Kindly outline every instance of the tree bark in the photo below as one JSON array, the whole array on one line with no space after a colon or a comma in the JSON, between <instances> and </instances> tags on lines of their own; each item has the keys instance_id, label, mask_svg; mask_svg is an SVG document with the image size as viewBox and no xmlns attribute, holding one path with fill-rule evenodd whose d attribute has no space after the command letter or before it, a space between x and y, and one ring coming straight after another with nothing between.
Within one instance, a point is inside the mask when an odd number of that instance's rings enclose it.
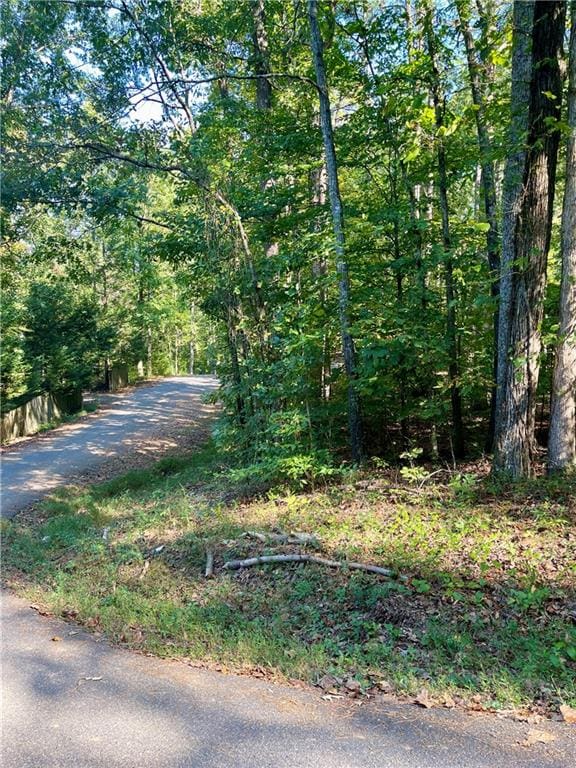
<instances>
[{"instance_id":1,"label":"tree bark","mask_svg":"<svg viewBox=\"0 0 576 768\"><path fill-rule=\"evenodd\" d=\"M251 0L251 5L254 24L252 37L254 50L253 63L254 71L257 77L256 82L256 105L259 110L265 113L270 111L272 107L272 90L270 78L265 76L270 72L270 62L268 38L266 27L265 6L265 0ZM265 255L269 258L278 255L279 249L278 242L269 241L264 244ZM273 180L269 178L262 182L261 187L264 192L273 185Z\"/></svg>"},{"instance_id":2,"label":"tree bark","mask_svg":"<svg viewBox=\"0 0 576 768\"><path fill-rule=\"evenodd\" d=\"M252 36L253 49L252 64L253 70L256 77L256 107L264 116L272 110L272 87L270 78L266 76L270 71L270 62L268 38L266 26L266 19L265 0L250 0L253 23ZM269 357L271 349L269 342L270 331L266 305L262 289L262 283L255 278L256 294L256 309L258 317L258 322L261 354L264 361ZM279 254L279 243L266 237L263 247L266 258L271 259ZM268 176L260 181L260 188L263 194L274 185L273 179ZM267 221L272 221L274 217L266 216Z\"/></svg>"},{"instance_id":3,"label":"tree bark","mask_svg":"<svg viewBox=\"0 0 576 768\"><path fill-rule=\"evenodd\" d=\"M321 362L319 368L319 393L321 401L328 401L330 397L331 354L330 345L330 334L329 327L325 325L322 336L322 345L320 353ZM320 167L313 169L311 176L311 196L313 206L322 208L326 202L327 181L326 174L326 166L323 161ZM312 271L314 279L319 283L319 299L322 309L326 312L327 302L326 287L327 261L323 253L312 263ZM320 231L321 223L315 222L314 227L315 231Z\"/></svg>"},{"instance_id":4,"label":"tree bark","mask_svg":"<svg viewBox=\"0 0 576 768\"><path fill-rule=\"evenodd\" d=\"M179 376L180 360L180 331L176 330L175 334L174 345L174 360L175 374Z\"/></svg>"},{"instance_id":5,"label":"tree bark","mask_svg":"<svg viewBox=\"0 0 576 768\"><path fill-rule=\"evenodd\" d=\"M359 401L356 386L356 357L354 343L350 328L349 312L350 298L348 267L345 258L345 235L343 209L339 186L338 168L334 140L329 96L323 56L323 45L318 22L318 8L317 0L308 0L308 14L310 26L311 42L320 106L320 117L326 163L328 190L331 208L339 284L339 317L345 369L348 380L348 412L350 447L353 461L358 462L362 457L362 431Z\"/></svg>"},{"instance_id":6,"label":"tree bark","mask_svg":"<svg viewBox=\"0 0 576 768\"><path fill-rule=\"evenodd\" d=\"M253 61L254 71L257 77L256 82L256 104L259 110L270 110L272 102L272 92L270 79L266 75L270 72L268 41L265 24L265 5L264 0L251 0L251 6L254 23L253 33L252 37L253 41L254 53Z\"/></svg>"},{"instance_id":7,"label":"tree bark","mask_svg":"<svg viewBox=\"0 0 576 768\"><path fill-rule=\"evenodd\" d=\"M433 29L432 6L427 2L424 22L431 68L431 86L437 134L436 141L438 180L438 189L442 226L442 239L444 258L446 313L446 340L448 355L448 373L449 377L452 419L452 446L455 457L461 458L465 452L461 394L459 384L459 364L455 291L454 286L452 248L449 213L446 151L441 133L444 128L444 110L436 61L436 45Z\"/></svg>"},{"instance_id":8,"label":"tree bark","mask_svg":"<svg viewBox=\"0 0 576 768\"><path fill-rule=\"evenodd\" d=\"M420 296L420 304L423 310L427 308L427 298L426 269L424 263L424 247L421 222L422 215L421 210L422 186L419 182L412 186L406 178L410 203L410 219L415 251L415 264ZM417 15L416 11L412 6L412 0L405 0L407 42L407 53L409 62L412 63L420 53L421 43L415 39L414 30L419 24L419 18L415 23L414 19ZM421 127L418 123L415 129L420 140Z\"/></svg>"},{"instance_id":9,"label":"tree bark","mask_svg":"<svg viewBox=\"0 0 576 768\"><path fill-rule=\"evenodd\" d=\"M233 304L233 299L229 296L227 304L227 315L226 322L227 340L231 365L232 380L235 388L235 394L236 412L239 424L244 427L246 421L246 409L243 391L243 384L239 360L239 350L238 334L236 329L237 323L236 313Z\"/></svg>"},{"instance_id":10,"label":"tree bark","mask_svg":"<svg viewBox=\"0 0 576 768\"><path fill-rule=\"evenodd\" d=\"M497 344L496 417L494 441L495 447L503 440L504 419L502 415L504 410L505 378L508 360L512 297L512 269L514 261L514 233L521 202L523 170L526 156L525 139L528 128L528 106L530 94L531 66L530 50L535 0L524 2L516 0L513 7L513 36L511 84L511 115L508 139L508 152L503 181L503 212L501 258L499 316Z\"/></svg>"},{"instance_id":11,"label":"tree bark","mask_svg":"<svg viewBox=\"0 0 576 768\"><path fill-rule=\"evenodd\" d=\"M566 152L566 177L562 216L562 274L560 306L559 340L556 355L552 389L552 397L548 451L548 469L550 473L567 471L576 467L576 262L576 3L571 2L571 29L569 59L568 112L569 135Z\"/></svg>"},{"instance_id":12,"label":"tree bark","mask_svg":"<svg viewBox=\"0 0 576 768\"><path fill-rule=\"evenodd\" d=\"M194 316L195 310L195 306L192 302L190 310L190 330L189 353L189 374L194 376L195 352L194 342L195 336Z\"/></svg>"},{"instance_id":13,"label":"tree bark","mask_svg":"<svg viewBox=\"0 0 576 768\"><path fill-rule=\"evenodd\" d=\"M494 469L516 478L531 475L534 453L535 410L541 348L540 326L542 322L547 260L550 241L559 133L554 123L560 116L562 85L559 62L564 31L565 0L537 0L534 5L533 22L531 26L531 72L529 101L527 150L524 158L523 181L518 193L519 203L512 224L513 247L505 267L510 274L510 291L501 307L505 336L502 340L506 353L504 357L494 461Z\"/></svg>"}]
</instances>

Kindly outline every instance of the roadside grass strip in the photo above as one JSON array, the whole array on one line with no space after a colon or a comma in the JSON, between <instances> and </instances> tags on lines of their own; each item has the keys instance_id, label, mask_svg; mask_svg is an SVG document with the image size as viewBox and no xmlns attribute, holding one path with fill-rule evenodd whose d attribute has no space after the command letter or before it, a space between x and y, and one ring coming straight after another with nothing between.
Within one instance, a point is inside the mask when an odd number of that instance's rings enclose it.
<instances>
[{"instance_id":1,"label":"roadside grass strip","mask_svg":"<svg viewBox=\"0 0 576 768\"><path fill-rule=\"evenodd\" d=\"M525 709L546 715L557 713L561 704L576 706L576 484L539 479L520 485L495 484L476 473L439 475L426 485L379 468L348 473L310 492L274 486L254 492L211 443L193 454L164 458L147 470L136 470L99 485L60 489L32 514L3 523L3 581L45 610L81 624L127 647L232 671L320 685L328 695L360 695L378 690L415 697L424 687L432 702L486 709ZM342 563L340 567L280 562L230 570L222 568L231 559L303 553ZM391 577L348 569L347 560L390 568ZM205 578L208 552L213 562L212 578Z\"/></svg>"}]
</instances>

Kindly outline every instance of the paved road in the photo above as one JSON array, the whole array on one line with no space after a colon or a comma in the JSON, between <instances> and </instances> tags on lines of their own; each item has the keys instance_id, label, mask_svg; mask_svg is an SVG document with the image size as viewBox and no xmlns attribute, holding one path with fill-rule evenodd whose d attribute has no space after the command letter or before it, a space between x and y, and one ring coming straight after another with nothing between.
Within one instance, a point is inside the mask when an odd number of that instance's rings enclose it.
<instances>
[{"instance_id":1,"label":"paved road","mask_svg":"<svg viewBox=\"0 0 576 768\"><path fill-rule=\"evenodd\" d=\"M9 447L2 453L0 503L2 517L10 517L58 486L68 483L88 470L93 471L119 458L149 453L153 455L178 446L182 431L199 428L209 417L213 409L201 403L201 397L217 386L217 380L210 376L169 377L153 384L141 386L107 401L106 409L79 422L61 427L36 439L19 443Z\"/></svg>"},{"instance_id":2,"label":"paved road","mask_svg":"<svg viewBox=\"0 0 576 768\"><path fill-rule=\"evenodd\" d=\"M317 693L188 667L182 663L154 659L117 649L61 621L40 616L23 601L5 593L2 608L3 701L2 768L239 768L246 766L257 768L568 768L573 766L576 742L568 726L552 722L537 726L556 737L552 743L520 747L531 725L437 709L425 710L388 700L360 706L352 700L324 702Z\"/></svg>"},{"instance_id":3,"label":"paved road","mask_svg":"<svg viewBox=\"0 0 576 768\"><path fill-rule=\"evenodd\" d=\"M118 648L60 620L40 616L23 600L4 592L0 625L2 670L1 703L2 726L1 743L2 768L290 768L572 768L576 751L576 729L555 722L535 726L439 709L424 710L388 699L361 706L354 700L323 701L317 692L190 668L182 663L144 657ZM212 378L173 378L118 398L107 411L42 438L11 448L4 457L2 494L5 514L10 515L48 490L94 468L140 451L163 449L174 443L174 422L180 422L178 429L201 429L211 410L201 404L200 396L217 384ZM534 726L553 735L553 742L520 746Z\"/></svg>"}]
</instances>

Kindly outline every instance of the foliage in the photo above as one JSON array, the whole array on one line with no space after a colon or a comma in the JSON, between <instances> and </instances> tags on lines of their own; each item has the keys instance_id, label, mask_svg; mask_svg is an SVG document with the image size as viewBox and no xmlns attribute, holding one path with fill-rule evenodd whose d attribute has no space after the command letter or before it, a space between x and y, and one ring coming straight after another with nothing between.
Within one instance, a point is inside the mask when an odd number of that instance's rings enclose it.
<instances>
[{"instance_id":1,"label":"foliage","mask_svg":"<svg viewBox=\"0 0 576 768\"><path fill-rule=\"evenodd\" d=\"M111 343L113 330L99 319L97 306L88 299L79 298L67 287L59 283L32 283L26 303L28 323L24 336L24 355L31 365L30 389L66 392L86 388L94 382L98 363Z\"/></svg>"},{"instance_id":2,"label":"foliage","mask_svg":"<svg viewBox=\"0 0 576 768\"><path fill-rule=\"evenodd\" d=\"M267 1L261 19L250 3L200 2L193 13L187 3L141 0L116 6L11 0L5 14L5 60L10 73L3 91L7 156L3 219L13 257L7 268L11 280L24 271L38 272L42 282L56 265L63 280L99 308L92 359L128 362L135 373L161 373L218 370L222 383L226 440L253 463L281 455L308 456L325 449L341 451L346 443L348 386L341 359L337 285L313 72L305 5ZM367 452L396 458L416 442L428 455L451 454L451 393L456 384L463 402L469 453L483 449L492 379L494 299L486 253L487 224L477 172L481 159L457 8L433 3L435 62L430 60L420 3L382 9L361 3L319 4L345 218L351 323L358 359L354 386L361 400ZM500 170L508 153L504 114L509 107L510 8L471 19L473 40L483 64L483 114L491 140L491 160ZM6 312L5 397L19 393L38 378L21 342L26 286ZM446 154L451 252L444 251L437 173L438 141ZM558 276L556 234L550 264L551 284L544 322L549 346L553 345ZM446 329L447 313L455 311L458 382L449 373L452 353ZM442 127L438 129L431 103L432 77L444 95ZM278 429L279 412L301 425L290 434ZM451 260L454 299L446 305L446 263ZM543 396L549 386L552 355L547 354L541 384ZM255 50L254 25L260 23L264 50ZM268 70L269 95L263 102L261 72ZM115 329L104 349L100 343L110 325Z\"/></svg>"},{"instance_id":3,"label":"foliage","mask_svg":"<svg viewBox=\"0 0 576 768\"><path fill-rule=\"evenodd\" d=\"M347 385L339 350L338 299L327 204L322 187L322 145L317 125L317 93L309 83L312 69L306 18L298 4L266 2L263 22L267 45L265 65L274 73L268 106L257 101L252 5L205 2L192 14L187 4L138 0L111 12L102 6L11 1L6 18L6 59L15 72L6 93L8 165L5 217L15 245L23 242L39 265L60 264L66 280L98 304L101 323L116 330L105 354L96 342L93 357L124 361L147 372L167 373L189 369L192 343L198 371L219 367L228 438L255 462L281 455L309 456L327 448L340 450L346 443ZM321 7L327 74L336 111L335 136L343 198L351 288L351 320L358 353L357 388L362 404L367 445L373 453L401 454L417 432L426 451L448 450L449 387L440 220L431 178L435 174L434 122L429 103L429 63L402 11L395 8L380 14L361 4ZM441 75L447 91L444 143L448 157L461 372L459 384L468 411L485 415L491 380L491 302L484 248L484 222L473 177L479 158L464 65L450 7L437 9ZM495 158L505 156L499 117L507 99L503 64L489 93ZM509 54L506 13L490 31L489 54L505 63ZM13 390L20 390L30 363L10 342L6 352ZM23 33L47 50L46 61L30 52L16 65L11 53ZM301 427L289 434L278 429L278 413L296 414ZM34 173L33 195L25 194L19 181L25 168Z\"/></svg>"}]
</instances>

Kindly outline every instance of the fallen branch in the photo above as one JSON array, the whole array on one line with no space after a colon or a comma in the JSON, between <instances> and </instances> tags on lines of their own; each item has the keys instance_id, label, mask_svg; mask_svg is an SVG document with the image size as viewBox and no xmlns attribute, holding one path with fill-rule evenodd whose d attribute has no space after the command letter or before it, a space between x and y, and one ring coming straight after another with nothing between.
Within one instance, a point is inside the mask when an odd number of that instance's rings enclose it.
<instances>
[{"instance_id":1,"label":"fallen branch","mask_svg":"<svg viewBox=\"0 0 576 768\"><path fill-rule=\"evenodd\" d=\"M347 568L351 570L359 570L369 572L388 577L396 577L395 571L373 565L347 561L336 561L323 558L308 554L297 553L299 554L271 555L267 555L240 560L234 560L228 561L223 565L223 569L230 570L238 570L242 568L269 563L277 563L306 562L322 565L335 568ZM399 579L406 580L406 577L398 576Z\"/></svg>"},{"instance_id":2,"label":"fallen branch","mask_svg":"<svg viewBox=\"0 0 576 768\"><path fill-rule=\"evenodd\" d=\"M214 573L214 553L209 549L206 554L206 558L205 577L208 578L212 578Z\"/></svg>"},{"instance_id":3,"label":"fallen branch","mask_svg":"<svg viewBox=\"0 0 576 768\"><path fill-rule=\"evenodd\" d=\"M247 531L243 535L244 538L253 538L264 543L272 542L280 544L307 544L320 545L319 539L313 534L297 532L290 532L289 534L268 532Z\"/></svg>"},{"instance_id":4,"label":"fallen branch","mask_svg":"<svg viewBox=\"0 0 576 768\"><path fill-rule=\"evenodd\" d=\"M423 488L424 485L434 476L438 474L443 473L447 470L443 468L437 470L426 475L423 479L419 485L419 488Z\"/></svg>"}]
</instances>

